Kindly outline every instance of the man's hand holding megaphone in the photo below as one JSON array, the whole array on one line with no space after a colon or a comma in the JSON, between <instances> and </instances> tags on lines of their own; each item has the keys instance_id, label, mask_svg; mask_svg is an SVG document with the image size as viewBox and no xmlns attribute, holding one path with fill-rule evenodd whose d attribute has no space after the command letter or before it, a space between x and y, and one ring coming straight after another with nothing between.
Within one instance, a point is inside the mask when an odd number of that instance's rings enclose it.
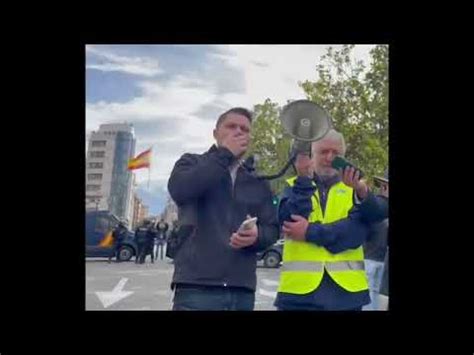
<instances>
[{"instance_id":1,"label":"man's hand holding megaphone","mask_svg":"<svg viewBox=\"0 0 474 355\"><path fill-rule=\"evenodd\" d=\"M304 241L306 233L309 223L307 219L299 215L291 214L292 222L286 221L283 223L283 227L282 229L286 237L295 240L300 241ZM294 165L297 172L298 176L304 177L308 177L312 179L314 174L314 164L309 155L304 153L301 153L297 155Z\"/></svg>"}]
</instances>

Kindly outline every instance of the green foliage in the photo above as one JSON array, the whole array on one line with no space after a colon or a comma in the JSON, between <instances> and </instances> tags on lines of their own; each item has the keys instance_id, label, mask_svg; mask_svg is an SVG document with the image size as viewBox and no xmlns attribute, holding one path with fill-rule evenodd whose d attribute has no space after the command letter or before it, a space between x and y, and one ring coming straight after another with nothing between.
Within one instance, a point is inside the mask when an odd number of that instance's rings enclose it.
<instances>
[{"instance_id":1,"label":"green foliage","mask_svg":"<svg viewBox=\"0 0 474 355\"><path fill-rule=\"evenodd\" d=\"M366 177L382 175L388 164L388 45L378 45L370 51L370 62L367 69L361 61L354 62L352 52L354 45L344 45L339 51L329 47L316 67L319 78L316 82L306 81L299 84L309 99L322 106L332 116L334 127L344 135L347 148L346 157L365 172ZM254 105L254 121L252 129L252 143L248 153L254 155L258 158L256 166L259 174L276 174L287 162L292 139L284 132L279 119L281 109L278 104L268 99L262 104ZM271 181L272 191L277 194L283 190L285 178L295 174L291 167L283 178Z\"/></svg>"},{"instance_id":2,"label":"green foliage","mask_svg":"<svg viewBox=\"0 0 474 355\"><path fill-rule=\"evenodd\" d=\"M309 99L319 104L327 110L332 117L335 128L344 135L347 147L346 157L364 171L368 177L381 175L388 164L388 45L379 45L370 51L371 61L367 71L362 61L353 62L351 53L355 45L345 45L341 50L337 51L329 47L326 54L321 57L321 63L316 67L320 78L315 82L307 81L300 84Z\"/></svg>"}]
</instances>

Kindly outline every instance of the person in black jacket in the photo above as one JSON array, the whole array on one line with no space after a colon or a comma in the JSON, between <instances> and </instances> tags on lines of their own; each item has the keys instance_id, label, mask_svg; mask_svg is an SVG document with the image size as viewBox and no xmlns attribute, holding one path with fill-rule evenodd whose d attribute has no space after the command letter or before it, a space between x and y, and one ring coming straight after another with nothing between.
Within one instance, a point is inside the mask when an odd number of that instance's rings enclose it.
<instances>
[{"instance_id":1,"label":"person in black jacket","mask_svg":"<svg viewBox=\"0 0 474 355\"><path fill-rule=\"evenodd\" d=\"M148 228L150 224L150 221L146 220L145 220L142 225L142 226L136 229L135 235L135 239L137 246L137 253L135 261L136 264L143 264L145 260L147 249L147 244Z\"/></svg>"},{"instance_id":2,"label":"person in black jacket","mask_svg":"<svg viewBox=\"0 0 474 355\"><path fill-rule=\"evenodd\" d=\"M146 255L150 255L151 261L151 263L154 263L155 256L154 255L154 249L155 241L158 237L158 234L156 229L153 223L150 223L146 232L145 252L144 261L145 263L146 259Z\"/></svg>"},{"instance_id":3,"label":"person in black jacket","mask_svg":"<svg viewBox=\"0 0 474 355\"><path fill-rule=\"evenodd\" d=\"M171 286L175 291L173 302L173 310L253 310L255 301L257 252L265 249L278 240L279 228L276 211L272 201L272 196L268 181L257 179L253 168L242 161L250 142L251 113L243 108L233 108L219 116L213 133L217 143L204 154L184 154L175 164L168 183L169 193L178 206L179 224L178 232L184 240L174 258L174 272ZM258 217L257 224L249 230L237 232L242 222L249 217Z\"/></svg>"}]
</instances>

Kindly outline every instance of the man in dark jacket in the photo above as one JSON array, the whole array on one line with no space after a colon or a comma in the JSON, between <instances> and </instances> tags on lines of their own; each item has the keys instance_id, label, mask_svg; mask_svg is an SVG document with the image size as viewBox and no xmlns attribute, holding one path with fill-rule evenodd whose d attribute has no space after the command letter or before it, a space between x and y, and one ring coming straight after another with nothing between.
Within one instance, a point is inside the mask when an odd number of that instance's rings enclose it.
<instances>
[{"instance_id":1,"label":"man in dark jacket","mask_svg":"<svg viewBox=\"0 0 474 355\"><path fill-rule=\"evenodd\" d=\"M151 259L151 263L154 263L154 258L155 260L154 254L154 250L155 241L158 237L158 234L156 229L153 223L149 223L147 231L146 233L145 254L144 261L146 261L146 255L150 255Z\"/></svg>"},{"instance_id":2,"label":"man in dark jacket","mask_svg":"<svg viewBox=\"0 0 474 355\"><path fill-rule=\"evenodd\" d=\"M146 256L147 248L146 250L147 243L148 227L150 223L148 220L145 220L142 225L142 226L136 229L135 235L135 239L137 246L137 253L135 261L136 264L143 264Z\"/></svg>"},{"instance_id":3,"label":"man in dark jacket","mask_svg":"<svg viewBox=\"0 0 474 355\"><path fill-rule=\"evenodd\" d=\"M173 310L253 310L255 301L257 252L266 249L278 239L279 231L276 211L272 203L272 195L268 182L257 179L252 168L241 161L250 143L251 112L242 108L234 108L220 115L213 133L217 143L204 154L185 154L176 163L169 179L168 188L171 196L178 206L180 222L179 232L184 240L174 259L175 268L171 287L175 289ZM258 218L257 224L249 230L237 232L241 223L250 216ZM183 209L192 215L191 221L183 222Z\"/></svg>"}]
</instances>

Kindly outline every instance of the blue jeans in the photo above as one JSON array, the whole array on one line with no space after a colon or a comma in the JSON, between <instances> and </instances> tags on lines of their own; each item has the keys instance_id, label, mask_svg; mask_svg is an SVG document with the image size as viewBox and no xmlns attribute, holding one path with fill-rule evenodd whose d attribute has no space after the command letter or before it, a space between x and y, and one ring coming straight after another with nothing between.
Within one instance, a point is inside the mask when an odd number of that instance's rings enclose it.
<instances>
[{"instance_id":1,"label":"blue jeans","mask_svg":"<svg viewBox=\"0 0 474 355\"><path fill-rule=\"evenodd\" d=\"M366 259L365 262L365 266L369 284L371 303L363 307L363 310L379 310L379 292L381 284L382 277L383 275L384 263L382 262Z\"/></svg>"},{"instance_id":2,"label":"blue jeans","mask_svg":"<svg viewBox=\"0 0 474 355\"><path fill-rule=\"evenodd\" d=\"M202 311L223 311L227 310L240 311L253 311L255 300L255 291L226 287L188 286L184 287L177 285L176 288L173 301L173 310Z\"/></svg>"}]
</instances>

